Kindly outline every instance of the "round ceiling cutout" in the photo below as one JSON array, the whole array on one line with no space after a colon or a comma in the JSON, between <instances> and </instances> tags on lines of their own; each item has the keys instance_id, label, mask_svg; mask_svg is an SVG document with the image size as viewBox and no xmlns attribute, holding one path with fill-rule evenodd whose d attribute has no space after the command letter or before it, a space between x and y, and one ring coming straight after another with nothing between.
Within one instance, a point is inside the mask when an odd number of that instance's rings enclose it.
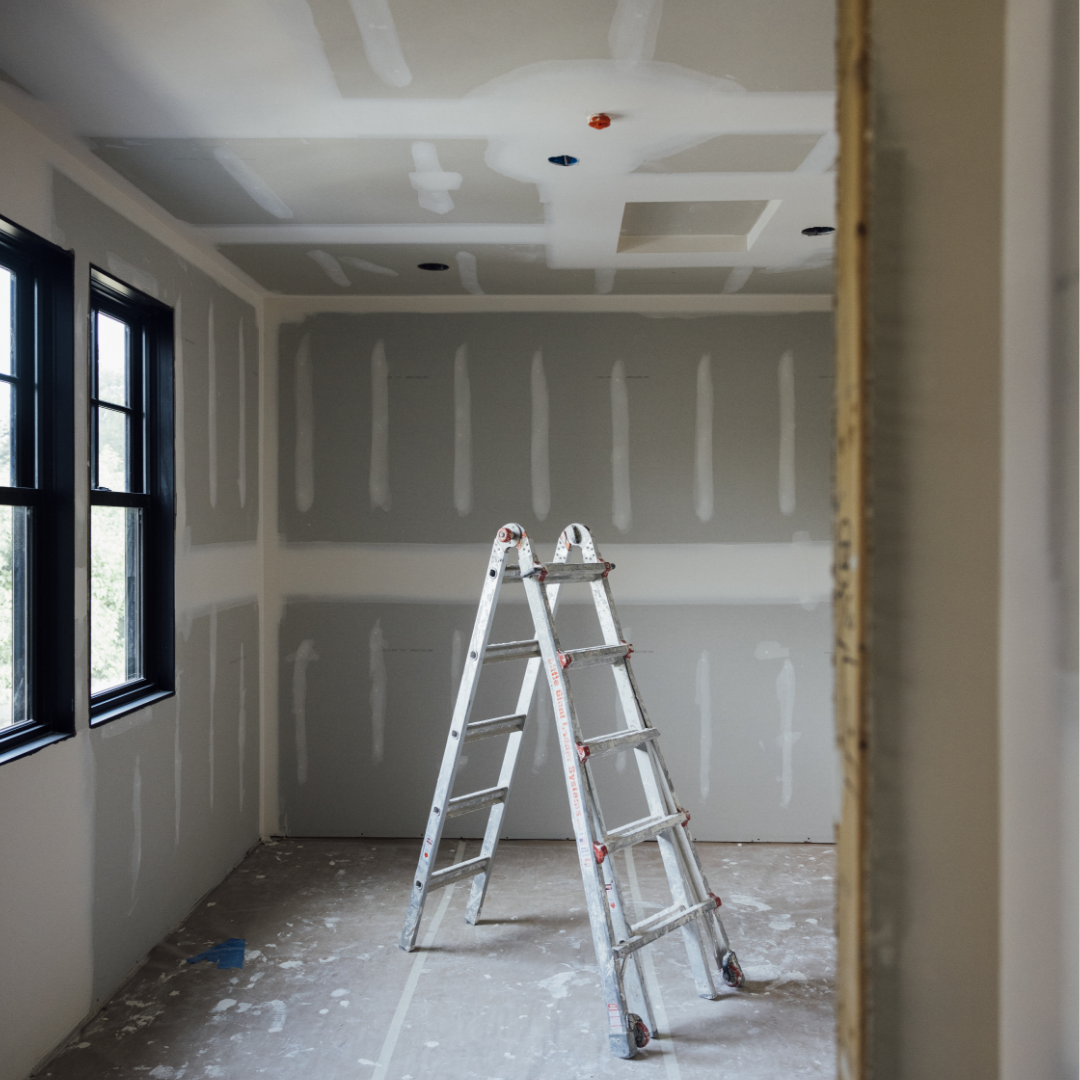
<instances>
[{"instance_id":1,"label":"round ceiling cutout","mask_svg":"<svg viewBox=\"0 0 1080 1080\"><path fill-rule=\"evenodd\" d=\"M812 237L817 236L830 234L835 232L835 228L830 226L812 226L801 230L803 235Z\"/></svg>"},{"instance_id":2,"label":"round ceiling cutout","mask_svg":"<svg viewBox=\"0 0 1080 1080\"><path fill-rule=\"evenodd\" d=\"M418 264L418 269L435 272L440 271L445 271L450 268L447 264L436 262L426 262L424 263Z\"/></svg>"}]
</instances>

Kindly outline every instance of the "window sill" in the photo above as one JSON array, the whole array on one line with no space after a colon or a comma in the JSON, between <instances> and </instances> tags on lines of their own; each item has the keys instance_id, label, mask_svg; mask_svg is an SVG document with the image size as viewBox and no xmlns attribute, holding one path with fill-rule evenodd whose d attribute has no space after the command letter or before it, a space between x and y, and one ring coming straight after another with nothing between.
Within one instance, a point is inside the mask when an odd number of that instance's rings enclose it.
<instances>
[{"instance_id":1,"label":"window sill","mask_svg":"<svg viewBox=\"0 0 1080 1080\"><path fill-rule=\"evenodd\" d=\"M12 739L10 745L6 745L0 740L0 765L35 753L51 745L74 737L74 732L39 732L35 733L31 732L25 733L25 741Z\"/></svg>"},{"instance_id":2,"label":"window sill","mask_svg":"<svg viewBox=\"0 0 1080 1080\"><path fill-rule=\"evenodd\" d=\"M166 689L143 683L127 689L122 688L113 694L97 702L91 701L90 723L92 728L97 727L137 710L148 707L158 702L174 696L175 690Z\"/></svg>"}]
</instances>

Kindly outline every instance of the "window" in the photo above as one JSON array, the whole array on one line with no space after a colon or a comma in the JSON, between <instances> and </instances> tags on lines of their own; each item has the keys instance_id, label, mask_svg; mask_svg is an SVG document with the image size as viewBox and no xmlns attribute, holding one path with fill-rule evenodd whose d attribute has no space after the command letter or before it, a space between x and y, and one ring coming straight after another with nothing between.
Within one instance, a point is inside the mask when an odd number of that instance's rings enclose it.
<instances>
[{"instance_id":1,"label":"window","mask_svg":"<svg viewBox=\"0 0 1080 1080\"><path fill-rule=\"evenodd\" d=\"M159 302L92 268L90 344L90 659L91 723L101 723L174 693L174 531L172 310Z\"/></svg>"},{"instance_id":2,"label":"window","mask_svg":"<svg viewBox=\"0 0 1080 1080\"><path fill-rule=\"evenodd\" d=\"M74 733L74 465L73 422L73 260L69 253L0 217L0 762L29 753Z\"/></svg>"}]
</instances>

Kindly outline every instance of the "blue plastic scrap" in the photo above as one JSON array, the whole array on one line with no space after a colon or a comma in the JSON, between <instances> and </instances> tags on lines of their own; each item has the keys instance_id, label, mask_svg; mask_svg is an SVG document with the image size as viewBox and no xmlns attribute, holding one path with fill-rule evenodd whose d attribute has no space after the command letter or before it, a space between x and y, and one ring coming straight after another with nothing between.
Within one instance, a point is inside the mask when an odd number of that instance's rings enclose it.
<instances>
[{"instance_id":1,"label":"blue plastic scrap","mask_svg":"<svg viewBox=\"0 0 1080 1080\"><path fill-rule=\"evenodd\" d=\"M187 963L191 964L206 960L216 961L218 969L243 968L244 956L246 943L245 939L231 938L187 959Z\"/></svg>"}]
</instances>

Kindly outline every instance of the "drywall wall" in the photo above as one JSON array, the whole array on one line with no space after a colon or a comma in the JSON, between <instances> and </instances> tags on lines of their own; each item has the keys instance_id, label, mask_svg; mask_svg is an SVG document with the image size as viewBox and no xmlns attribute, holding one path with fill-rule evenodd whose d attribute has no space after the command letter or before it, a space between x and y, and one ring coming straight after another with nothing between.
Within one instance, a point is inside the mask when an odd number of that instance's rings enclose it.
<instances>
[{"instance_id":1,"label":"drywall wall","mask_svg":"<svg viewBox=\"0 0 1080 1080\"><path fill-rule=\"evenodd\" d=\"M86 312L90 263L152 293L177 310L177 696L90 731L87 720L86 487L77 499L77 732L74 738L0 767L0 903L5 913L0 941L5 976L0 991L0 1078L19 1080L116 986L143 956L258 838L259 771L258 588L258 329L252 291L222 268L215 279L178 255L192 246L129 192L1 107L5 165L0 180L0 214L76 252L76 440L79 475L86 477ZM202 266L214 266L214 256L202 252Z\"/></svg>"},{"instance_id":2,"label":"drywall wall","mask_svg":"<svg viewBox=\"0 0 1080 1080\"><path fill-rule=\"evenodd\" d=\"M521 521L541 552L551 552L560 529L574 520L589 522L603 553L617 564L612 586L636 653L633 662L682 798L702 839L830 841L837 797L831 721L830 518L831 317L827 314L674 318L550 312L545 314L316 314L281 327L278 340L280 585L284 604L277 648L281 829L295 835L418 835L423 828L492 537L506 520ZM566 837L569 821L546 697L538 697L506 822L510 836ZM606 671L574 684L590 735L622 727ZM636 818L636 781L620 758L596 764L612 820ZM496 716L512 706L518 670L503 664L483 678L478 708ZM559 624L566 643L598 641L594 615L567 591ZM470 746L458 790L489 786L500 746ZM528 637L527 609L507 591L494 639ZM483 823L478 815L454 821L462 835L476 835Z\"/></svg>"},{"instance_id":3,"label":"drywall wall","mask_svg":"<svg viewBox=\"0 0 1080 1080\"><path fill-rule=\"evenodd\" d=\"M1001 413L1001 152L1004 3L881 0L872 6L872 167L870 236L872 417L871 756L868 869L869 1069L876 1079L998 1077L998 987L1005 973L999 963L998 604Z\"/></svg>"}]
</instances>

